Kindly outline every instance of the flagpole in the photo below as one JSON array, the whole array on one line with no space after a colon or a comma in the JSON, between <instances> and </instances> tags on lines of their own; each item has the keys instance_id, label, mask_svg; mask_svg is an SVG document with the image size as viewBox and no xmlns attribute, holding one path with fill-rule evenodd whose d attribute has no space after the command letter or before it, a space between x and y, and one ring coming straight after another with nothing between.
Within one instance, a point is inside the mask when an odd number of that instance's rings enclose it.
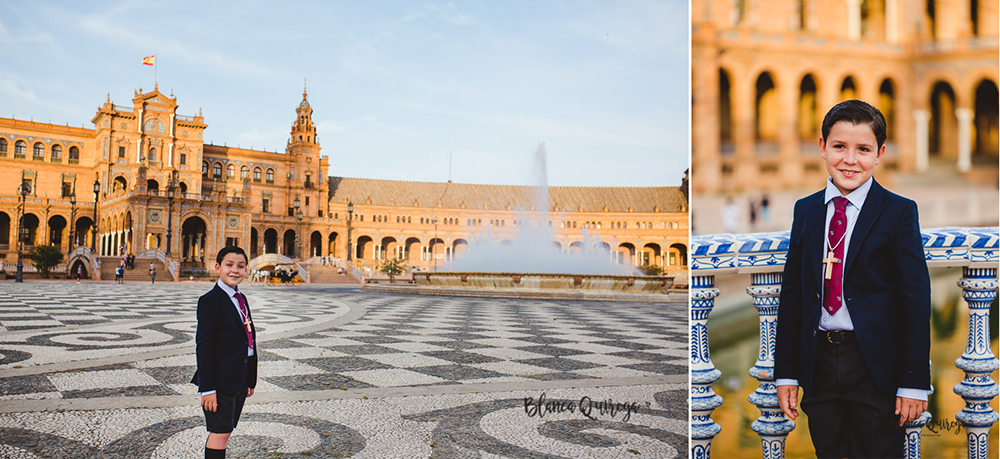
<instances>
[{"instance_id":1,"label":"flagpole","mask_svg":"<svg viewBox=\"0 0 1000 459\"><path fill-rule=\"evenodd\" d=\"M156 61L156 55L154 52L154 88L159 86L158 85L157 72L157 67L158 63Z\"/></svg>"}]
</instances>

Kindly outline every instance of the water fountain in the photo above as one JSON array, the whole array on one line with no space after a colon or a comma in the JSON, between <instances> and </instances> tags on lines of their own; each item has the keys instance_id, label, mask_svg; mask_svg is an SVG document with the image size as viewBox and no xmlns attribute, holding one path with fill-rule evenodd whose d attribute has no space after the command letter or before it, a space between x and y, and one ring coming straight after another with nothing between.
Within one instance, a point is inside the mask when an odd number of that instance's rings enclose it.
<instances>
[{"instance_id":1,"label":"water fountain","mask_svg":"<svg viewBox=\"0 0 1000 459\"><path fill-rule=\"evenodd\" d=\"M559 298L615 300L677 301L680 294L666 295L673 284L673 276L646 276L630 265L612 264L609 244L603 244L597 231L583 228L583 248L577 253L564 251L556 244L552 228L545 222L561 220L558 214L552 215L548 192L545 145L540 144L535 155L535 195L531 207L522 210L518 219L523 222L515 238L504 244L499 244L488 229L472 239L468 252L446 264L439 271L414 273L413 278L416 286L406 289L416 293L450 295L531 298ZM372 289L384 290L381 285Z\"/></svg>"}]
</instances>

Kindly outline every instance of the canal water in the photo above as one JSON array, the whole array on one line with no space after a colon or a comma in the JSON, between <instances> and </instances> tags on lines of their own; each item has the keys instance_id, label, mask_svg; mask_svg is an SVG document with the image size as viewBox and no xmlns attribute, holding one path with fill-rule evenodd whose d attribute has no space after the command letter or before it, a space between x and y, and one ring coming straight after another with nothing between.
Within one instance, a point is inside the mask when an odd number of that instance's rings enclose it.
<instances>
[{"instance_id":1,"label":"canal water","mask_svg":"<svg viewBox=\"0 0 1000 459\"><path fill-rule=\"evenodd\" d=\"M954 364L964 351L967 339L968 309L956 282L961 276L961 268L931 269L932 289L932 322L931 375L934 391L929 398L929 411L934 418L922 433L922 457L936 459L967 458L966 433L955 420L955 414L964 407L964 401L951 390L965 376ZM709 317L711 359L723 375L712 387L724 400L724 404L713 412L712 418L722 426L722 432L713 440L711 452L713 459L761 457L760 437L750 429L751 423L759 417L760 411L746 399L758 387L758 381L747 374L756 361L759 346L757 315L748 295L746 305L719 317ZM801 416L786 443L786 458L815 458L805 418ZM997 303L994 302L991 315L991 345L994 355L998 355ZM998 427L995 423L990 432L990 457L996 457L998 450ZM991 404L994 410L1000 411L996 397ZM998 377L995 371L992 375L995 381Z\"/></svg>"}]
</instances>

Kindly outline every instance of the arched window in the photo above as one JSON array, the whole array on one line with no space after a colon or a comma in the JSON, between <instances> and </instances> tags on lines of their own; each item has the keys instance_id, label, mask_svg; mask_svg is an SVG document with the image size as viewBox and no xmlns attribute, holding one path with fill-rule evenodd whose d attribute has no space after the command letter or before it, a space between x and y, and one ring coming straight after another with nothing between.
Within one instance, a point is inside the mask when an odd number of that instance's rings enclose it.
<instances>
[{"instance_id":1,"label":"arched window","mask_svg":"<svg viewBox=\"0 0 1000 459\"><path fill-rule=\"evenodd\" d=\"M50 150L51 154L50 157L52 161L56 162L61 161L62 149L61 145L56 144L51 146Z\"/></svg>"},{"instance_id":2,"label":"arched window","mask_svg":"<svg viewBox=\"0 0 1000 459\"><path fill-rule=\"evenodd\" d=\"M4 153L5 154L8 150L8 143L6 139L4 138L0 138L0 153Z\"/></svg>"},{"instance_id":3,"label":"arched window","mask_svg":"<svg viewBox=\"0 0 1000 459\"><path fill-rule=\"evenodd\" d=\"M156 163L157 159L157 153L156 149L151 147L149 150L148 155L148 161L151 163Z\"/></svg>"},{"instance_id":4,"label":"arched window","mask_svg":"<svg viewBox=\"0 0 1000 459\"><path fill-rule=\"evenodd\" d=\"M221 178L222 176L222 164L217 162L212 164L212 174L213 178Z\"/></svg>"},{"instance_id":5,"label":"arched window","mask_svg":"<svg viewBox=\"0 0 1000 459\"><path fill-rule=\"evenodd\" d=\"M26 153L26 144L23 140L19 140L15 142L15 150L14 152L16 156L23 157Z\"/></svg>"},{"instance_id":6,"label":"arched window","mask_svg":"<svg viewBox=\"0 0 1000 459\"><path fill-rule=\"evenodd\" d=\"M235 177L235 167L232 163L227 166L227 179L234 179Z\"/></svg>"},{"instance_id":7,"label":"arched window","mask_svg":"<svg viewBox=\"0 0 1000 459\"><path fill-rule=\"evenodd\" d=\"M250 172L250 171L249 167L245 165L241 167L240 178L241 180L245 180L249 178Z\"/></svg>"},{"instance_id":8,"label":"arched window","mask_svg":"<svg viewBox=\"0 0 1000 459\"><path fill-rule=\"evenodd\" d=\"M209 165L207 161L203 161L202 168L202 174L203 176L207 176L208 174Z\"/></svg>"},{"instance_id":9,"label":"arched window","mask_svg":"<svg viewBox=\"0 0 1000 459\"><path fill-rule=\"evenodd\" d=\"M40 142L36 142L33 146L33 157L36 159L43 159L44 157L44 145Z\"/></svg>"},{"instance_id":10,"label":"arched window","mask_svg":"<svg viewBox=\"0 0 1000 459\"><path fill-rule=\"evenodd\" d=\"M79 150L76 146L72 146L69 150L69 161L79 161Z\"/></svg>"},{"instance_id":11,"label":"arched window","mask_svg":"<svg viewBox=\"0 0 1000 459\"><path fill-rule=\"evenodd\" d=\"M253 170L253 181L257 183L261 182L261 168L256 166Z\"/></svg>"},{"instance_id":12,"label":"arched window","mask_svg":"<svg viewBox=\"0 0 1000 459\"><path fill-rule=\"evenodd\" d=\"M274 169L268 168L266 171L266 182L272 184L274 183Z\"/></svg>"}]
</instances>

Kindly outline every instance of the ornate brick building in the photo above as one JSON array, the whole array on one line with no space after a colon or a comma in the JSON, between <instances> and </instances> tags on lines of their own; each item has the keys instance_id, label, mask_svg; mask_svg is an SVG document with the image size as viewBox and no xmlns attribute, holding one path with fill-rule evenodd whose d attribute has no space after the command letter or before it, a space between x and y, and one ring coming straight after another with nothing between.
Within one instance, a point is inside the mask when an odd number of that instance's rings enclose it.
<instances>
[{"instance_id":1,"label":"ornate brick building","mask_svg":"<svg viewBox=\"0 0 1000 459\"><path fill-rule=\"evenodd\" d=\"M828 109L842 100L857 98L871 102L882 110L888 122L887 170L922 171L932 167L950 167L964 174L986 171L996 176L998 153L998 0L856 0L834 1L802 0L697 0L692 2L693 192L707 192L773 189L815 183L826 174L816 147L821 119Z\"/></svg>"},{"instance_id":2,"label":"ornate brick building","mask_svg":"<svg viewBox=\"0 0 1000 459\"><path fill-rule=\"evenodd\" d=\"M598 232L610 259L624 265L656 264L673 273L687 270L688 201L679 187L549 187L549 213L542 217L528 217L536 190L523 186L428 183L335 177L329 176L329 158L322 155L306 92L298 106L285 151L272 152L206 144L202 140L207 124L201 113L190 117L179 113L176 96L137 90L130 106L116 105L108 98L91 121L94 128L79 128L0 117L0 185L0 222L0 254L8 264L15 258L21 198L17 184L25 182L23 229L25 245L52 244L64 247L93 247L98 256L118 256L122 253L157 254L173 260L179 271L212 270L214 252L229 243L247 248L251 258L272 252L303 260L322 255L349 260L356 265L373 267L390 257L400 257L408 266L429 269L462 254L474 238L487 237L503 242L512 238L520 227L532 224L550 226L556 245L564 251L581 250L585 233Z\"/></svg>"}]
</instances>

